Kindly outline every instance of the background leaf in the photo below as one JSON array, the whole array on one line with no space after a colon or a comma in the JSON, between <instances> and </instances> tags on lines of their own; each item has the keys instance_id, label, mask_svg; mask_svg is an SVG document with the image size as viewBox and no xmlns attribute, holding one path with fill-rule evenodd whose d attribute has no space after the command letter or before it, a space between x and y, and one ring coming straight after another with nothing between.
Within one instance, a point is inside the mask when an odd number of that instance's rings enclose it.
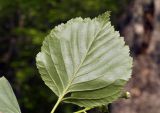
<instances>
[{"instance_id":1,"label":"background leaf","mask_svg":"<svg viewBox=\"0 0 160 113\"><path fill-rule=\"evenodd\" d=\"M9 83L5 77L1 77L0 80L0 112L5 113L21 113L17 100L11 87Z\"/></svg>"},{"instance_id":2,"label":"background leaf","mask_svg":"<svg viewBox=\"0 0 160 113\"><path fill-rule=\"evenodd\" d=\"M120 95L122 89L126 82L130 78L132 63L132 59L129 55L129 50L128 46L125 46L124 43L123 38L119 36L119 34L111 25L109 19L109 13L107 12L93 19L87 18L83 19L79 17L79 18L72 19L65 24L62 24L54 28L51 32L45 39L40 53L39 52L36 59L37 63L37 66L46 85L49 86L56 95L59 96L60 101L77 104L77 105L85 107L91 107L104 105L109 103L117 99Z\"/></svg>"}]
</instances>

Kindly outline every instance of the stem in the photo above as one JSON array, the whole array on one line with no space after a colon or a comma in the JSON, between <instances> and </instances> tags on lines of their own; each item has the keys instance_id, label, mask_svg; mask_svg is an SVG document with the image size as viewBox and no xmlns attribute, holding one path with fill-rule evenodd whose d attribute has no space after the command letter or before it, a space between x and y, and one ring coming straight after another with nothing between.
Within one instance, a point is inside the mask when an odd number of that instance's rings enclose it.
<instances>
[{"instance_id":1,"label":"stem","mask_svg":"<svg viewBox=\"0 0 160 113\"><path fill-rule=\"evenodd\" d=\"M62 96L60 97L59 97L57 101L52 110L51 113L54 113L56 109L62 100L63 96Z\"/></svg>"},{"instance_id":2,"label":"stem","mask_svg":"<svg viewBox=\"0 0 160 113\"><path fill-rule=\"evenodd\" d=\"M63 98L65 95L69 87L69 84L64 91L60 97L59 95L59 97L51 112L52 113L54 113L56 109L60 103L63 99Z\"/></svg>"},{"instance_id":3,"label":"stem","mask_svg":"<svg viewBox=\"0 0 160 113\"><path fill-rule=\"evenodd\" d=\"M86 108L84 109L73 113L86 113L88 112L85 112L89 110L93 108Z\"/></svg>"}]
</instances>

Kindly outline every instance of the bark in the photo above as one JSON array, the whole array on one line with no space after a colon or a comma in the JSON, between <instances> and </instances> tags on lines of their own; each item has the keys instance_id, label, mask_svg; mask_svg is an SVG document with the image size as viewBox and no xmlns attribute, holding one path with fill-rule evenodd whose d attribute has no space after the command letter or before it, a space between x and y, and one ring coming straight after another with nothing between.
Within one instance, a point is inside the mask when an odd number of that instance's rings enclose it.
<instances>
[{"instance_id":1,"label":"bark","mask_svg":"<svg viewBox=\"0 0 160 113\"><path fill-rule=\"evenodd\" d=\"M127 90L131 92L132 96L132 98L127 100L120 100L112 104L112 113L159 113L160 111L160 98L159 100L160 94L160 0L136 0L129 6L129 10L122 16L119 27L122 34L125 38L126 42L130 47L131 49L131 53L134 58L133 71L132 78L126 86L125 90Z\"/></svg>"}]
</instances>

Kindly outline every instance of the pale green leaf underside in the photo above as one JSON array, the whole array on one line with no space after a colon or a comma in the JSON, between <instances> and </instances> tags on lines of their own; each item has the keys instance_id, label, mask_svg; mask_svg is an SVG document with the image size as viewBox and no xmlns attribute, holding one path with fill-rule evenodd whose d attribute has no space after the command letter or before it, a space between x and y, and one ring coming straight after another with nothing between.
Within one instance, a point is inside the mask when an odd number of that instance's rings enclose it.
<instances>
[{"instance_id":1,"label":"pale green leaf underside","mask_svg":"<svg viewBox=\"0 0 160 113\"><path fill-rule=\"evenodd\" d=\"M11 87L9 83L5 77L1 77L0 80L0 113L21 113L17 100Z\"/></svg>"},{"instance_id":2,"label":"pale green leaf underside","mask_svg":"<svg viewBox=\"0 0 160 113\"><path fill-rule=\"evenodd\" d=\"M62 24L54 28L51 32L45 39L42 47L41 52L36 56L37 66L42 77L45 83L57 96L61 97L65 96L63 99L64 102L73 103L79 105L79 106L90 107L103 105L111 102L118 98L121 93L123 87L130 77L132 64L132 59L129 55L129 50L128 46L125 46L123 39L119 34L111 25L109 21L109 15L107 11L106 13L98 17L93 19L88 18L82 19L81 17L69 20L66 24ZM64 95L69 94L71 95L69 97Z\"/></svg>"}]
</instances>

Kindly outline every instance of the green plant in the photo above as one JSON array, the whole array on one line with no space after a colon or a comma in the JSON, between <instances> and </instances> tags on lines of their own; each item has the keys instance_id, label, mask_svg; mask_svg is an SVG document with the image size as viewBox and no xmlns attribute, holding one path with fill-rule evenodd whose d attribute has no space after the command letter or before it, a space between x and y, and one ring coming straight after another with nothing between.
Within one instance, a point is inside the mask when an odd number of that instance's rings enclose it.
<instances>
[{"instance_id":1,"label":"green plant","mask_svg":"<svg viewBox=\"0 0 160 113\"><path fill-rule=\"evenodd\" d=\"M129 55L129 48L125 44L122 37L120 37L118 32L114 30L110 23L109 16L109 11L97 17L92 19L88 18L83 19L80 17L73 19L69 20L66 24L62 24L54 28L50 33L45 39L42 46L41 51L37 55L36 60L38 69L45 84L58 96L58 100L50 113L54 113L57 107L61 102L71 103L86 108L74 113L81 113L91 109L95 107L106 105L114 101L119 98L122 94L122 89L130 77L132 64L132 59ZM5 90L3 87L0 90L2 92L0 96L0 111L10 113L20 113L19 107L14 105L6 104L5 110L1 105L5 105L6 101L8 104L13 99L15 104L17 103L15 97L11 88L7 88L8 83L5 78L1 78L0 86L6 86ZM6 91L9 96L5 97L6 95L2 93Z\"/></svg>"}]
</instances>

